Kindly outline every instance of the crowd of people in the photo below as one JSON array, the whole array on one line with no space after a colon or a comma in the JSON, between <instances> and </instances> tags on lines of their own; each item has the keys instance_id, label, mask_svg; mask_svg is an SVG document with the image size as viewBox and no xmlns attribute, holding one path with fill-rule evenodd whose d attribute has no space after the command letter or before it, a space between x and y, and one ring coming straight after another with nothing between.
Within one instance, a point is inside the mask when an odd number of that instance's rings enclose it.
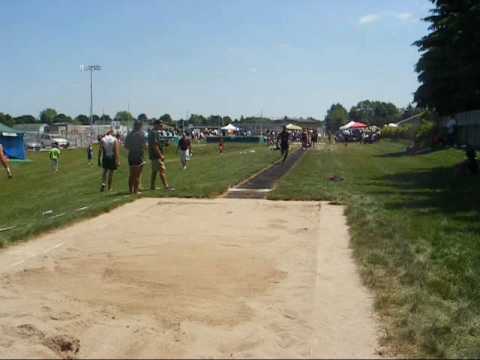
<instances>
[{"instance_id":1,"label":"crowd of people","mask_svg":"<svg viewBox=\"0 0 480 360\"><path fill-rule=\"evenodd\" d=\"M378 142L380 139L380 129L375 127L369 127L365 128L355 128L340 130L335 134L335 141L345 143L351 142L372 143ZM331 143L331 134L329 137Z\"/></svg>"},{"instance_id":2,"label":"crowd of people","mask_svg":"<svg viewBox=\"0 0 480 360\"><path fill-rule=\"evenodd\" d=\"M301 143L304 149L311 147L315 147L316 143L318 143L319 137L319 132L315 129L311 129L293 130L288 130L286 126L284 126L281 132L277 132L274 130L270 130L266 131L265 135L267 139L267 143L271 146L276 146L278 149L279 137L283 133L285 137L288 135L289 142L294 142Z\"/></svg>"}]
</instances>

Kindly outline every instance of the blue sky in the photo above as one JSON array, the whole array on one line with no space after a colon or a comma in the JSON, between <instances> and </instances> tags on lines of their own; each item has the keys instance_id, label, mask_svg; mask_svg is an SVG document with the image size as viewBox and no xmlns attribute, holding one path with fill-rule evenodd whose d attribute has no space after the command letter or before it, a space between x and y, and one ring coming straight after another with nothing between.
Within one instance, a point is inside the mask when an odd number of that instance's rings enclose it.
<instances>
[{"instance_id":1,"label":"blue sky","mask_svg":"<svg viewBox=\"0 0 480 360\"><path fill-rule=\"evenodd\" d=\"M427 24L418 20L427 15L432 3L426 0L194 0L104 0L100 1L46 0L0 1L0 43L2 50L0 58L0 111L16 115L32 113L36 115L47 106L72 116L89 111L89 75L80 71L80 64L100 64L104 69L94 75L94 112L113 114L129 107L134 116L143 111L153 118L168 112L176 119L188 113L217 114L234 116L263 114L269 116L312 116L322 119L330 104L339 102L349 107L364 99L390 101L400 106L408 105L418 84L413 69L419 55L411 43L427 33Z\"/></svg>"}]
</instances>

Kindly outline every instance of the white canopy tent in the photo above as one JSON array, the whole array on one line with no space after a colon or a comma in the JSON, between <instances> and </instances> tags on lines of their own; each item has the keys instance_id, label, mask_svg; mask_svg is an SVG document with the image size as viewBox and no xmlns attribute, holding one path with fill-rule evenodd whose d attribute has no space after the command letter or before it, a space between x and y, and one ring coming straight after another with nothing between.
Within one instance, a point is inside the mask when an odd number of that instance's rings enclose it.
<instances>
[{"instance_id":1,"label":"white canopy tent","mask_svg":"<svg viewBox=\"0 0 480 360\"><path fill-rule=\"evenodd\" d=\"M290 123L291 124L286 125L286 128L289 130L295 130L299 131L302 130L302 127L298 126L294 124Z\"/></svg>"},{"instance_id":2,"label":"white canopy tent","mask_svg":"<svg viewBox=\"0 0 480 360\"><path fill-rule=\"evenodd\" d=\"M228 124L228 125L221 128L221 130L222 130L230 132L237 131L240 129L231 124Z\"/></svg>"},{"instance_id":3,"label":"white canopy tent","mask_svg":"<svg viewBox=\"0 0 480 360\"><path fill-rule=\"evenodd\" d=\"M350 121L350 122L340 127L340 130L345 130L351 128L355 123L354 121Z\"/></svg>"}]
</instances>

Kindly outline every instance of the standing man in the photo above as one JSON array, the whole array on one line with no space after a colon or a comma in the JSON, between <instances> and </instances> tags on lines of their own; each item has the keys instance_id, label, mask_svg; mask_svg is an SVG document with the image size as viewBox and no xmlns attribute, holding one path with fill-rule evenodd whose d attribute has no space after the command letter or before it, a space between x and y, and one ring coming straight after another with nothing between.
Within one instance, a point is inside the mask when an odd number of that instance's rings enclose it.
<instances>
[{"instance_id":1,"label":"standing man","mask_svg":"<svg viewBox=\"0 0 480 360\"><path fill-rule=\"evenodd\" d=\"M169 186L166 176L166 171L164 151L164 144L160 137L160 133L163 129L162 122L158 119L154 121L153 128L149 133L148 138L148 143L149 155L151 162L152 169L151 170L151 175L150 190L156 190L156 178L158 172L162 182L166 191L174 191L175 189Z\"/></svg>"},{"instance_id":2,"label":"standing man","mask_svg":"<svg viewBox=\"0 0 480 360\"><path fill-rule=\"evenodd\" d=\"M108 191L110 191L112 186L113 174L120 164L119 143L117 139L113 135L113 130L110 129L103 138L101 138L99 146L98 159L98 165L103 167L102 182L100 191L104 193L106 186Z\"/></svg>"},{"instance_id":3,"label":"standing man","mask_svg":"<svg viewBox=\"0 0 480 360\"><path fill-rule=\"evenodd\" d=\"M143 130L143 125L141 121L135 121L133 130L127 135L125 142L125 146L128 151L128 160L130 169L129 180L129 193L134 194L140 195L140 180L143 169L145 163L144 158L144 153L146 145L145 142L145 134Z\"/></svg>"},{"instance_id":4,"label":"standing man","mask_svg":"<svg viewBox=\"0 0 480 360\"><path fill-rule=\"evenodd\" d=\"M448 120L446 125L447 127L448 138L448 142L449 146L454 146L455 144L455 140L457 127L457 123L456 119L454 115L452 115L449 120Z\"/></svg>"},{"instance_id":5,"label":"standing man","mask_svg":"<svg viewBox=\"0 0 480 360\"><path fill-rule=\"evenodd\" d=\"M87 155L88 165L92 165L93 155L93 145L91 144L89 144L87 148Z\"/></svg>"},{"instance_id":6,"label":"standing man","mask_svg":"<svg viewBox=\"0 0 480 360\"><path fill-rule=\"evenodd\" d=\"M183 133L181 139L179 140L177 148L177 153L179 149L180 151L180 158L181 164L184 170L187 168L187 162L192 154L191 145L191 141L186 135L186 133Z\"/></svg>"},{"instance_id":7,"label":"standing man","mask_svg":"<svg viewBox=\"0 0 480 360\"><path fill-rule=\"evenodd\" d=\"M282 132L280 132L278 136L277 143L280 142L280 146L281 154L283 157L283 164L286 160L289 152L289 134L286 126L283 126L283 128Z\"/></svg>"},{"instance_id":8,"label":"standing man","mask_svg":"<svg viewBox=\"0 0 480 360\"><path fill-rule=\"evenodd\" d=\"M59 168L59 161L61 153L60 149L59 148L58 143L54 142L50 151L49 152L49 157L51 161L51 168L55 173L58 172Z\"/></svg>"},{"instance_id":9,"label":"standing man","mask_svg":"<svg viewBox=\"0 0 480 360\"><path fill-rule=\"evenodd\" d=\"M301 135L302 147L303 150L306 150L308 147L308 130L306 129L304 129Z\"/></svg>"},{"instance_id":10,"label":"standing man","mask_svg":"<svg viewBox=\"0 0 480 360\"><path fill-rule=\"evenodd\" d=\"M315 148L318 141L318 132L315 128L312 132L312 147Z\"/></svg>"},{"instance_id":11,"label":"standing man","mask_svg":"<svg viewBox=\"0 0 480 360\"><path fill-rule=\"evenodd\" d=\"M221 155L224 151L224 138L222 134L219 139L219 152Z\"/></svg>"},{"instance_id":12,"label":"standing man","mask_svg":"<svg viewBox=\"0 0 480 360\"><path fill-rule=\"evenodd\" d=\"M6 171L9 179L13 177L9 164L9 160L7 156L5 155L2 144L0 144L0 163L2 164Z\"/></svg>"}]
</instances>

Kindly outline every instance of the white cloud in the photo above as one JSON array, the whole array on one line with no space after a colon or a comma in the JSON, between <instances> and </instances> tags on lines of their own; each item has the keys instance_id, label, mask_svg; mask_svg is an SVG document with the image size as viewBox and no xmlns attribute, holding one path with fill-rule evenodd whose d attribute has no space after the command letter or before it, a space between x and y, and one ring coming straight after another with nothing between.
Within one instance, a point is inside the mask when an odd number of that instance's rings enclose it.
<instances>
[{"instance_id":1,"label":"white cloud","mask_svg":"<svg viewBox=\"0 0 480 360\"><path fill-rule=\"evenodd\" d=\"M398 19L402 21L405 21L414 20L414 15L411 13L405 12L403 13L398 13L394 16Z\"/></svg>"},{"instance_id":2,"label":"white cloud","mask_svg":"<svg viewBox=\"0 0 480 360\"><path fill-rule=\"evenodd\" d=\"M359 24L362 25L373 23L378 21L381 19L381 15L377 14L367 14L369 15L362 16L359 20Z\"/></svg>"}]
</instances>

